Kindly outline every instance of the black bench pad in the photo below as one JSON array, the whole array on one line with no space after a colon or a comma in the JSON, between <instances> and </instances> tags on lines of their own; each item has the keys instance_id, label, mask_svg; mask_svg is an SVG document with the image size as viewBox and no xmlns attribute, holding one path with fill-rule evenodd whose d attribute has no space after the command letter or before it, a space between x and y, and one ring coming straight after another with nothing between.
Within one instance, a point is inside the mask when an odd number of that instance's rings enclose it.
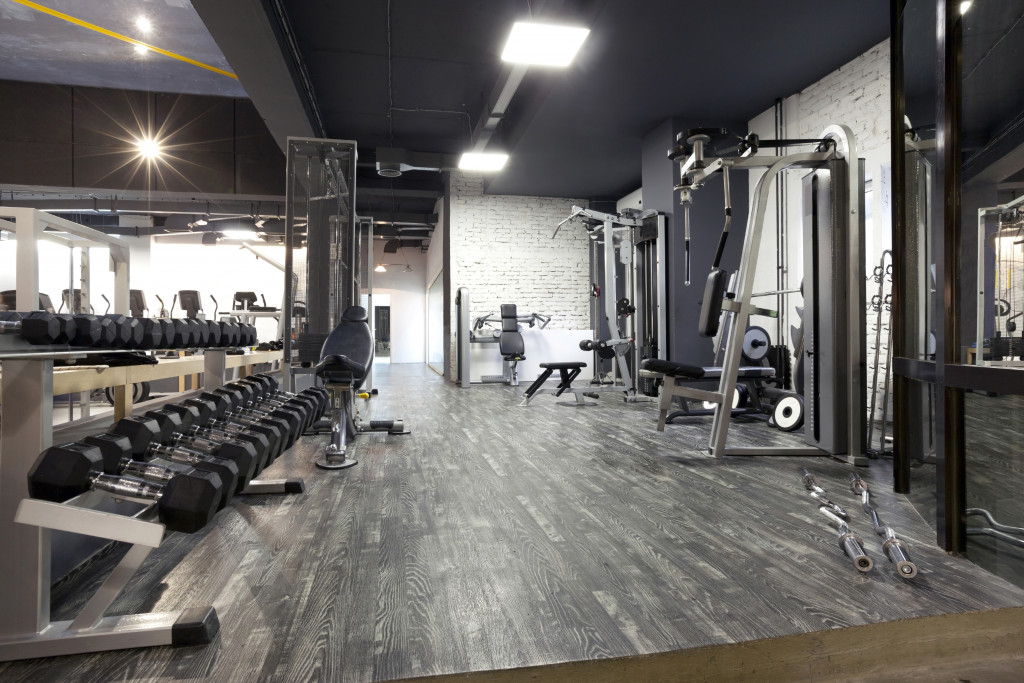
<instances>
[{"instance_id":1,"label":"black bench pad","mask_svg":"<svg viewBox=\"0 0 1024 683\"><path fill-rule=\"evenodd\" d=\"M555 362L551 363L540 363L539 367L553 370L568 369L579 369L587 366L587 362Z\"/></svg>"}]
</instances>

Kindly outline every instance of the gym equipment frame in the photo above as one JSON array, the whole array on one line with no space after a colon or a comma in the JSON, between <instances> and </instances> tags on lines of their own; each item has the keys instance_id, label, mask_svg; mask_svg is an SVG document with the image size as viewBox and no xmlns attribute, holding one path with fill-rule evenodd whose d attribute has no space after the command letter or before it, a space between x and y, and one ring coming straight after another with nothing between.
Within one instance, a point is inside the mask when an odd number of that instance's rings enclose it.
<instances>
[{"instance_id":1,"label":"gym equipment frame","mask_svg":"<svg viewBox=\"0 0 1024 683\"><path fill-rule=\"evenodd\" d=\"M613 384L591 384L581 387L563 386L553 389L538 388L525 397L520 406L527 406L534 397L545 392L570 393L575 396L576 405L588 405L583 398L589 395L608 392L622 392L627 403L650 399L637 396L637 383L633 375L638 371L642 351L661 357L667 347L664 301L665 289L664 216L660 214L646 214L633 210L616 215L573 205L570 216L558 224L552 237L567 223L581 221L594 245L603 239L602 259L603 289L600 294L604 304L594 321L595 337L600 337L601 321L606 326L610 339L600 340L600 347L595 344L595 383L598 377L598 348L613 355L618 376ZM638 332L623 328L620 321L617 268L617 261L626 267L626 289L642 307ZM642 283L638 283L634 271L638 254L642 260ZM639 349L636 342L638 337L642 337L644 349ZM643 245L640 251L635 251L637 242Z\"/></svg>"},{"instance_id":2,"label":"gym equipment frame","mask_svg":"<svg viewBox=\"0 0 1024 683\"><path fill-rule=\"evenodd\" d=\"M354 141L289 137L287 145L287 167L284 278L285 294L281 315L284 323L284 362L282 368L282 383L286 391L296 391L295 375L311 373L310 367L320 360L321 347L348 307L362 305L361 296L368 294L372 333L372 266L373 220L355 214L357 145ZM295 251L304 248L304 257L297 263Z\"/></svg>"},{"instance_id":3,"label":"gym equipment frame","mask_svg":"<svg viewBox=\"0 0 1024 683\"><path fill-rule=\"evenodd\" d=\"M717 392L698 391L697 398L717 403L707 450L715 457L733 455L836 456L856 465L868 465L865 453L866 405L865 313L863 171L852 130L841 124L825 128L817 151L777 156L757 156L755 146L741 145L743 156L705 160L704 153L709 137L701 128L686 141L694 148L684 159L679 157L681 184L677 189L685 206L709 176L722 171L726 181L726 225L719 248L720 259L731 216L727 181L729 169L766 169L757 182L746 228L734 292L725 292L723 271L712 269L702 308L702 328L719 318L718 303L722 320L728 323L723 370ZM754 280L770 188L785 169L810 169L803 182L805 277L804 359L808 366L805 385L805 447L726 447L732 410L728 409L740 367L744 334L752 314L773 314L752 305ZM765 146L808 142L804 141L763 141ZM720 282L717 296L708 290Z\"/></svg>"},{"instance_id":4,"label":"gym equipment frame","mask_svg":"<svg viewBox=\"0 0 1024 683\"><path fill-rule=\"evenodd\" d=\"M1004 204L978 209L977 281L978 285L976 327L976 344L974 361L977 366L1024 366L1024 361L984 360L984 334L985 318L984 311L992 312L996 307L992 304L986 304L985 275L986 239L990 234L994 239L997 260L1000 255L1000 226L994 233L987 233L985 228L986 220L995 217L1002 225L1004 216L1009 216L1015 219L1011 222L1018 228L1006 234L1014 243L1019 239L1015 234L1019 229L1019 223L1024 219L1021 214L1024 209L1024 195ZM1011 325L1012 318L1022 313L1018 310L1015 315L1010 315L1005 323L1008 337L1005 341L1008 355L1024 359L1024 345L1019 337L1014 342L1013 333L1016 329L1016 325ZM993 295L1000 296L998 281L1000 274L1005 280L1005 275L997 272ZM1006 313L1010 314L1015 313L1008 307ZM994 330L993 335L997 335L1000 331Z\"/></svg>"},{"instance_id":5,"label":"gym equipment frame","mask_svg":"<svg viewBox=\"0 0 1024 683\"><path fill-rule=\"evenodd\" d=\"M484 384L502 383L511 386L518 386L518 382L513 380L512 362L502 359L502 375L483 375L475 383L471 379L471 344L499 344L500 337L493 333L501 330L489 331L485 334L480 332L486 323L501 323L501 317L491 314L476 317L470 325L470 311L471 297L468 287L458 287L456 295L456 352L457 366L456 383L463 388L469 388L473 383ZM551 317L535 313L527 315L517 315L517 322L522 325L544 329L550 321Z\"/></svg>"}]
</instances>

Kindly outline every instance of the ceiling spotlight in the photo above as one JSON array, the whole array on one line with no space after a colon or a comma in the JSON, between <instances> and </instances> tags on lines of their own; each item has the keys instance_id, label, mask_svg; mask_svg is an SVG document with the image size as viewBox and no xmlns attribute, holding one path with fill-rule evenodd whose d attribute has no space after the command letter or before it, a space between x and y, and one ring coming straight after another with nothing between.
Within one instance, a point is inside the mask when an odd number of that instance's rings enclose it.
<instances>
[{"instance_id":1,"label":"ceiling spotlight","mask_svg":"<svg viewBox=\"0 0 1024 683\"><path fill-rule=\"evenodd\" d=\"M208 223L208 214L203 217L195 221L194 220L194 225L199 226L206 226Z\"/></svg>"},{"instance_id":2,"label":"ceiling spotlight","mask_svg":"<svg viewBox=\"0 0 1024 683\"><path fill-rule=\"evenodd\" d=\"M463 170L491 172L494 172L502 169L508 160L508 155L503 153L480 153L466 152L461 157L459 163L459 168Z\"/></svg>"},{"instance_id":3,"label":"ceiling spotlight","mask_svg":"<svg viewBox=\"0 0 1024 683\"><path fill-rule=\"evenodd\" d=\"M564 67L569 65L590 32L585 28L525 22L516 22L513 27L502 53L502 61L532 65Z\"/></svg>"},{"instance_id":4,"label":"ceiling spotlight","mask_svg":"<svg viewBox=\"0 0 1024 683\"><path fill-rule=\"evenodd\" d=\"M159 158L162 153L162 149L160 143L154 139L149 137L136 138L135 144L138 153L143 159L152 160Z\"/></svg>"},{"instance_id":5,"label":"ceiling spotlight","mask_svg":"<svg viewBox=\"0 0 1024 683\"><path fill-rule=\"evenodd\" d=\"M266 220L265 218L259 217L255 220L254 224L256 228L263 228L265 224Z\"/></svg>"},{"instance_id":6,"label":"ceiling spotlight","mask_svg":"<svg viewBox=\"0 0 1024 683\"><path fill-rule=\"evenodd\" d=\"M382 273L386 272L386 269L383 263L378 263L374 269L374 272Z\"/></svg>"},{"instance_id":7,"label":"ceiling spotlight","mask_svg":"<svg viewBox=\"0 0 1024 683\"><path fill-rule=\"evenodd\" d=\"M139 43L134 43L134 49L137 54L142 55L146 54L150 50L146 45Z\"/></svg>"},{"instance_id":8,"label":"ceiling spotlight","mask_svg":"<svg viewBox=\"0 0 1024 683\"><path fill-rule=\"evenodd\" d=\"M136 26L139 31L144 34L148 34L152 29L152 25L148 18L141 15L136 18L135 23Z\"/></svg>"},{"instance_id":9,"label":"ceiling spotlight","mask_svg":"<svg viewBox=\"0 0 1024 683\"><path fill-rule=\"evenodd\" d=\"M972 5L972 0L965 0L959 4L959 9L961 14L965 14Z\"/></svg>"}]
</instances>

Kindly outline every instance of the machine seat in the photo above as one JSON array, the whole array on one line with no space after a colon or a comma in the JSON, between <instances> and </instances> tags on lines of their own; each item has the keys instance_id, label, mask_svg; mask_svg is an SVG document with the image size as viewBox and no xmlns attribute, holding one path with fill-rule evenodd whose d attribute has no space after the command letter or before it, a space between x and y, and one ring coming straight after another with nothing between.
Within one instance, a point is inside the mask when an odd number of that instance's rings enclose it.
<instances>
[{"instance_id":1,"label":"machine seat","mask_svg":"<svg viewBox=\"0 0 1024 683\"><path fill-rule=\"evenodd\" d=\"M327 382L352 382L353 388L358 389L366 378L373 361L374 344L367 321L367 313L365 307L353 306L345 310L339 323L326 339L321 350L321 360L314 368L316 375Z\"/></svg>"},{"instance_id":2,"label":"machine seat","mask_svg":"<svg viewBox=\"0 0 1024 683\"><path fill-rule=\"evenodd\" d=\"M678 379L691 380L710 380L721 379L722 367L703 367L656 359L646 359L641 362L641 370L653 373L657 373ZM738 370L737 380L754 379L767 379L775 376L774 368L767 366L741 366Z\"/></svg>"}]
</instances>

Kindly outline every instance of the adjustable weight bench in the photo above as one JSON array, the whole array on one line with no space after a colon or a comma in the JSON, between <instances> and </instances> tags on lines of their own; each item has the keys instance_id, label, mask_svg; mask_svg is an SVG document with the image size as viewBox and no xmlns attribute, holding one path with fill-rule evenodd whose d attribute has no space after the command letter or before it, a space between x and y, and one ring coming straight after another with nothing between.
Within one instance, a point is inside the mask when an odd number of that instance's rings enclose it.
<instances>
[{"instance_id":1,"label":"adjustable weight bench","mask_svg":"<svg viewBox=\"0 0 1024 683\"><path fill-rule=\"evenodd\" d=\"M356 465L357 461L346 456L348 435L354 437L361 433L373 431L385 431L391 434L408 434L401 419L361 423L355 404L355 395L365 380L372 365L374 350L373 338L368 325L366 308L353 306L345 310L339 323L323 344L320 361L314 368L317 377L322 380L329 395L331 410L331 439L323 455L316 460L316 466L326 469L342 469Z\"/></svg>"},{"instance_id":2,"label":"adjustable weight bench","mask_svg":"<svg viewBox=\"0 0 1024 683\"><path fill-rule=\"evenodd\" d=\"M720 393L698 388L691 385L701 382L717 382L721 379L722 367L704 367L656 359L646 359L641 362L640 376L664 381L659 406L658 431L664 431L666 421L679 414L710 414L714 411L691 412L689 409L669 415L673 398L679 396L688 399L717 403L721 403ZM747 386L747 397L751 400L757 402L756 408L760 408L757 392L753 390L753 382L770 379L775 376L774 368L767 366L740 366L736 382ZM733 410L741 409L734 391Z\"/></svg>"}]
</instances>

